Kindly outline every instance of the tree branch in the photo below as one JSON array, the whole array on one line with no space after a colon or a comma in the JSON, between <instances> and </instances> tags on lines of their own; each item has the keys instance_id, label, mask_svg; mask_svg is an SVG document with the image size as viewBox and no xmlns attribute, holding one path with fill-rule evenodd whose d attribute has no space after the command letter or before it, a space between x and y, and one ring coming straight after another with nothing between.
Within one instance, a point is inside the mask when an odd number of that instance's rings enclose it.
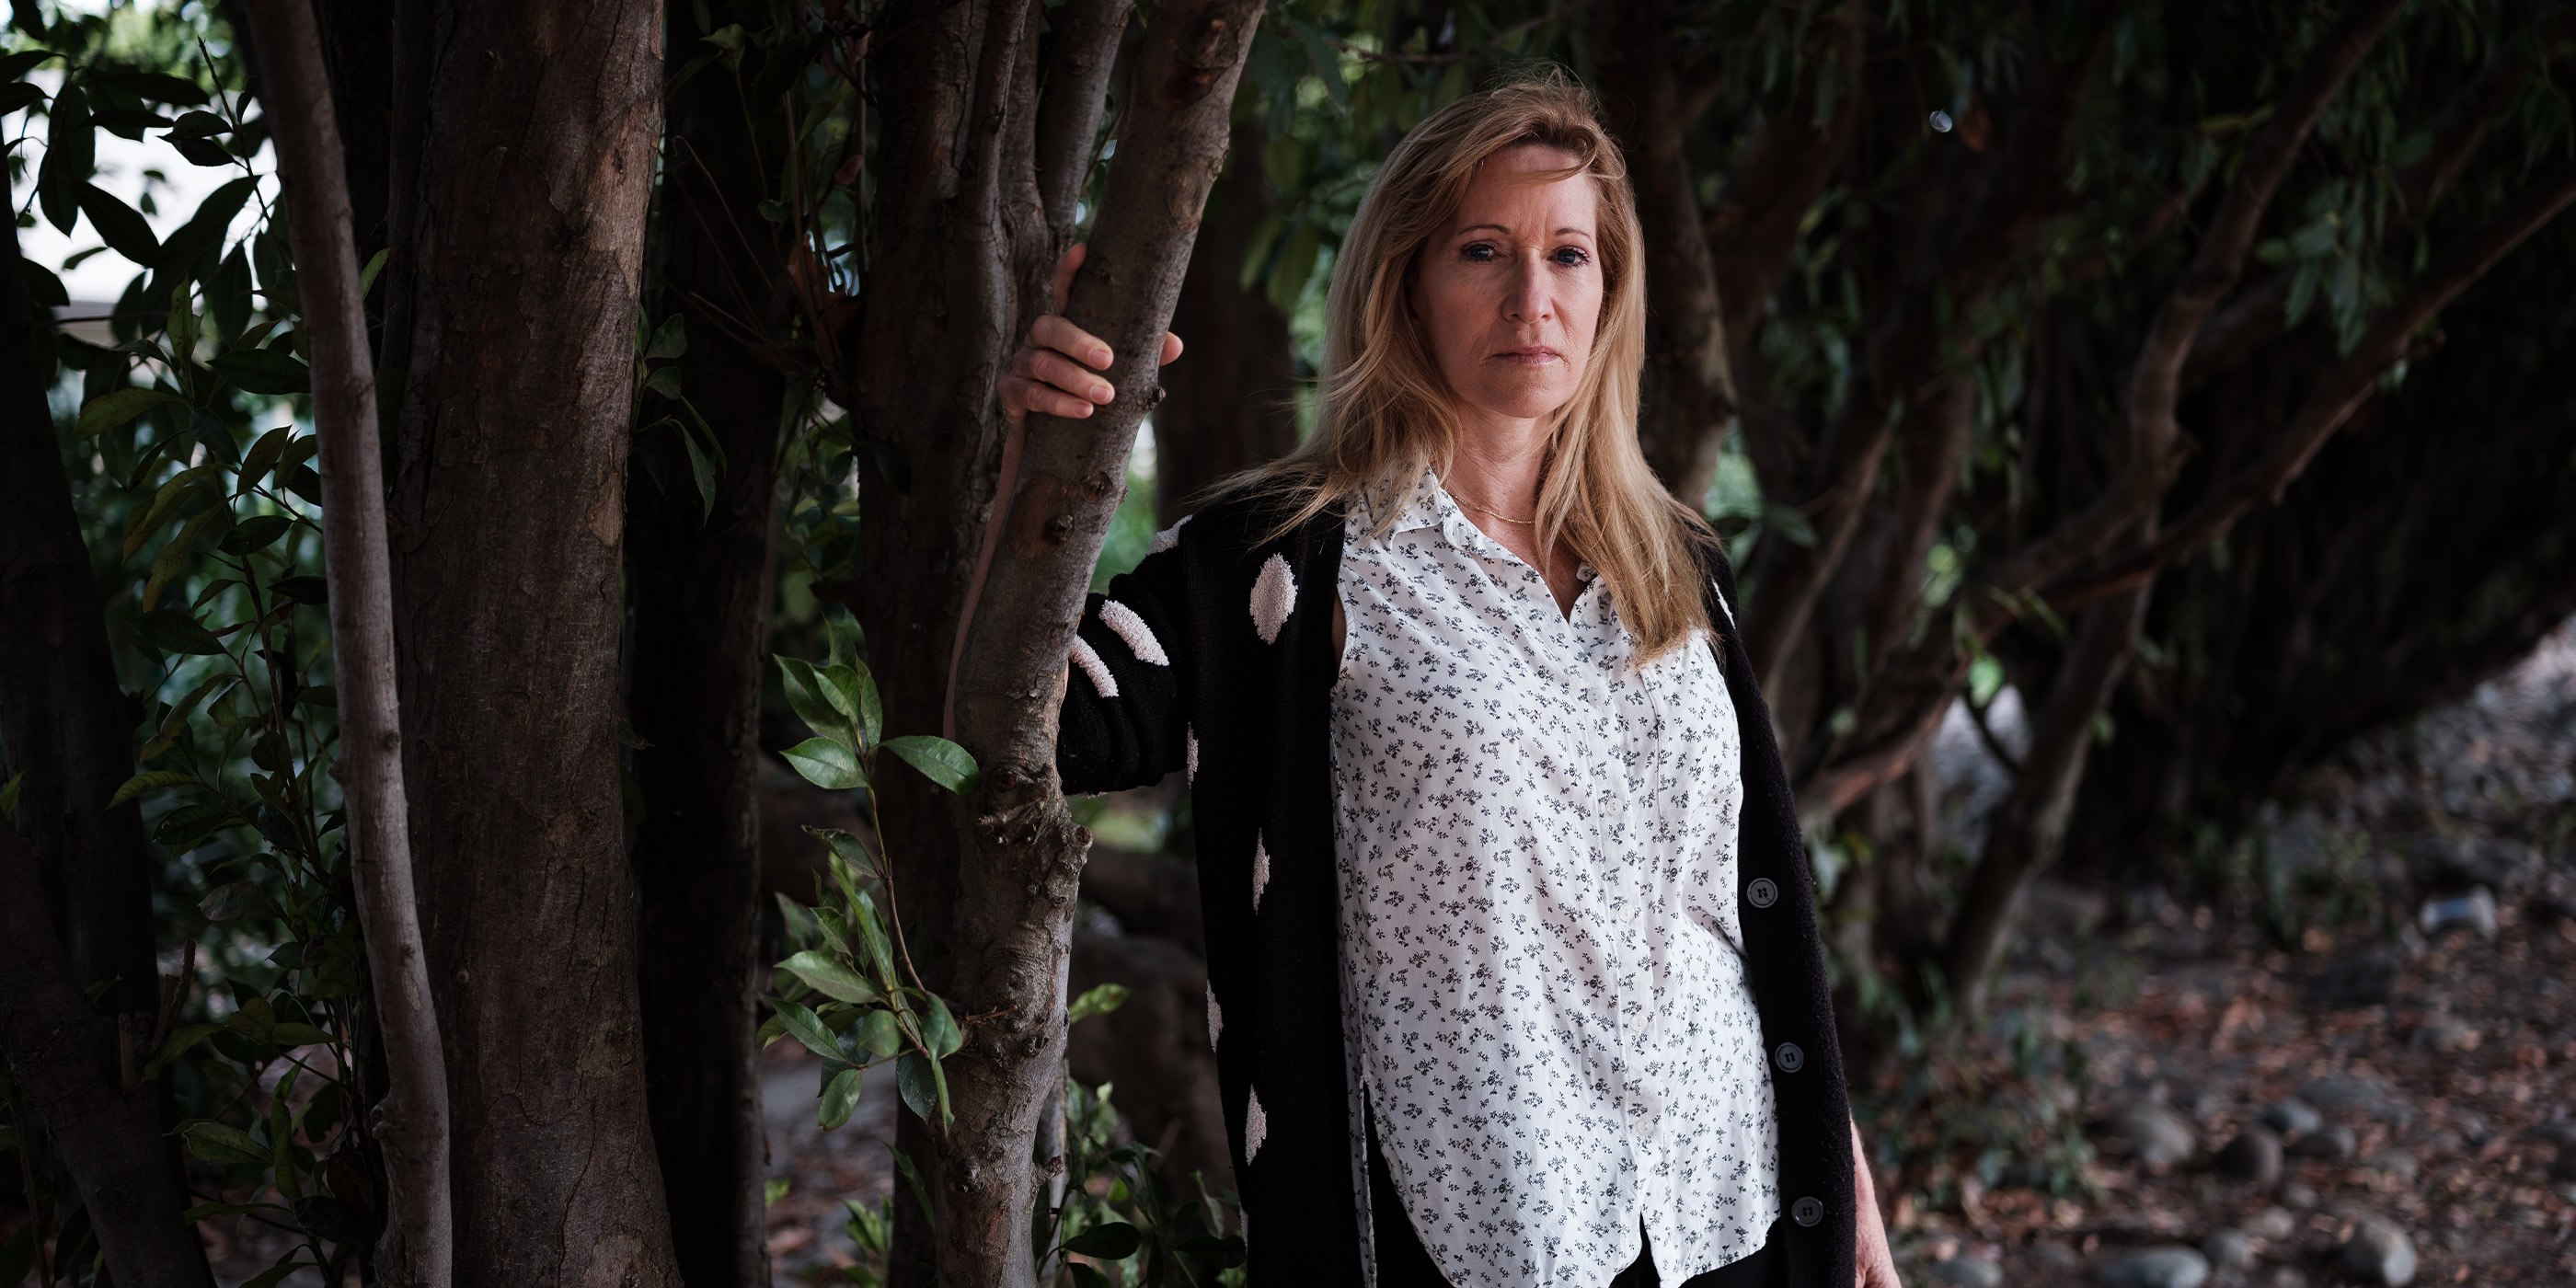
<instances>
[{"instance_id":1,"label":"tree branch","mask_svg":"<svg viewBox=\"0 0 2576 1288\"><path fill-rule=\"evenodd\" d=\"M2049 593L2052 606L2069 609L2147 582L2161 569L2209 544L2256 504L2275 504L2322 446L2370 396L2382 375L2406 355L2417 330L2576 200L2576 164L2563 164L2497 216L2469 243L2457 249L2376 322L2345 360L2321 379L2278 438L2258 458L2241 469L2170 526L2165 536L2084 580Z\"/></svg>"},{"instance_id":2,"label":"tree branch","mask_svg":"<svg viewBox=\"0 0 2576 1288\"><path fill-rule=\"evenodd\" d=\"M2177 285L2161 305L2140 348L2125 399L2126 444L2121 470L2103 496L2002 562L1985 581L2009 595L2047 581L2097 551L2160 500L2178 465L2172 449L2179 433L2174 416L2183 364L2204 323L2236 282L2264 214L2320 116L2403 6L2404 0L2358 0L2321 39L2309 63L2247 145L2236 177Z\"/></svg>"},{"instance_id":3,"label":"tree branch","mask_svg":"<svg viewBox=\"0 0 2576 1288\"><path fill-rule=\"evenodd\" d=\"M1168 0L1159 6L1138 58L1095 234L1064 313L1114 350L1114 401L1085 423L1032 415L996 510L978 611L957 665L954 711L958 738L983 766L982 786L959 806L961 861L950 931L956 974L951 996L967 1010L1002 1012L972 1033L950 1076L957 1121L943 1166L939 1272L946 1281L1023 1288L1031 1282L1029 1165L1042 1113L1062 1074L1066 973L1079 872L1088 837L1070 818L1053 771L1057 687L1094 563L1125 488L1126 463L1139 425L1158 400L1161 348L1208 195L1225 155L1234 92L1262 7L1261 0Z\"/></svg>"},{"instance_id":4,"label":"tree branch","mask_svg":"<svg viewBox=\"0 0 2576 1288\"><path fill-rule=\"evenodd\" d=\"M343 740L338 775L346 795L356 891L387 1059L388 1091L377 1120L389 1188L382 1267L391 1284L441 1288L452 1279L454 1254L446 1071L415 899L396 692L390 569L374 382L341 147L311 7L305 0L250 0L255 37L267 59L274 135L311 347L313 400L323 489L326 569Z\"/></svg>"},{"instance_id":5,"label":"tree branch","mask_svg":"<svg viewBox=\"0 0 2576 1288\"><path fill-rule=\"evenodd\" d=\"M1089 177L1096 137L1116 61L1116 53L1132 7L1131 0L1073 0L1057 13L1054 55L1043 85L1036 126L1037 184L1054 241L1061 247L1074 229L1076 210Z\"/></svg>"},{"instance_id":6,"label":"tree branch","mask_svg":"<svg viewBox=\"0 0 2576 1288\"><path fill-rule=\"evenodd\" d=\"M2527 83L2536 61L2530 46L2510 38L2500 41L2476 73L2449 97L2427 128L2430 140L2426 156L2395 176L2399 227L2415 227L2421 222L2476 153L2488 132ZM2186 391L2241 365L2287 329L2285 302L2298 270L2293 266L2276 269L2213 315L2195 339L2181 376ZM2557 27L2563 32L2576 17L2563 14Z\"/></svg>"}]
</instances>

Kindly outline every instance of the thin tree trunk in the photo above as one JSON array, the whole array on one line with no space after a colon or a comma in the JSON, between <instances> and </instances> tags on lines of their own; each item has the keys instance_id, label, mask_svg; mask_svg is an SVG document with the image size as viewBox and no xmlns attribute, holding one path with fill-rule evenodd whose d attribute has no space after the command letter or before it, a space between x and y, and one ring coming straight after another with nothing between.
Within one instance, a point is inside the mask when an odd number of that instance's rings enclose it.
<instances>
[{"instance_id":1,"label":"thin tree trunk","mask_svg":"<svg viewBox=\"0 0 2576 1288\"><path fill-rule=\"evenodd\" d=\"M2030 876L2057 861L2092 741L2094 724L2115 689L2137 642L2149 593L2143 587L2106 601L2087 612L2076 643L2032 726L2032 739L2013 789L1991 820L1988 840L1945 938L1940 959L1944 976L1957 1001L1955 1016L1962 1020L1982 1014L1991 977L2008 942Z\"/></svg>"},{"instance_id":2,"label":"thin tree trunk","mask_svg":"<svg viewBox=\"0 0 2576 1288\"><path fill-rule=\"evenodd\" d=\"M184 1185L162 1132L160 1082L123 1089L115 1027L103 1014L140 1013L148 1033L158 1001L145 847L137 805L108 809L106 801L133 771L131 736L137 717L117 684L90 560L79 530L37 360L36 308L26 289L15 227L0 231L0 551L0 743L9 755L0 780L23 773L15 823L0 822L0 1054L46 1116L121 1283L190 1287L213 1284L201 1246L178 1217L187 1205ZM84 987L110 982L96 1009L83 996Z\"/></svg>"},{"instance_id":3,"label":"thin tree trunk","mask_svg":"<svg viewBox=\"0 0 2576 1288\"><path fill-rule=\"evenodd\" d=\"M610 1284L665 1288L679 1283L647 1115L638 1020L634 895L623 834L618 739L623 515L640 273L661 113L661 6L642 0L535 6L512 0L429 0L419 23L405 23L395 66L425 79L396 89L418 168L398 174L394 224L408 235L407 373L393 505L397 637L420 900L453 1100L458 1279L475 1284Z\"/></svg>"},{"instance_id":4,"label":"thin tree trunk","mask_svg":"<svg viewBox=\"0 0 2576 1288\"><path fill-rule=\"evenodd\" d=\"M667 426L650 432L637 450L663 452L672 463L658 483L644 470L630 470L627 486L629 593L632 611L627 670L628 717L642 744L630 754L644 821L634 832L644 1068L657 1157L670 1209L678 1268L690 1288L764 1288L769 1283L763 1186L766 1157L755 1056L760 984L758 814L760 685L767 654L777 468L787 379L747 348L742 331L774 336L787 314L776 228L755 209L780 155L785 126L758 137L734 76L696 76L671 95L656 251L661 316L685 318L689 348L678 365L682 392L714 433L724 461L711 508L704 504ZM672 63L705 49L685 10L673 9ZM642 420L689 416L680 406L652 398ZM757 77L764 53L747 57L742 79Z\"/></svg>"},{"instance_id":5,"label":"thin tree trunk","mask_svg":"<svg viewBox=\"0 0 2576 1288\"><path fill-rule=\"evenodd\" d=\"M955 707L959 739L984 768L983 785L958 808L965 853L950 938L957 954L952 996L966 1011L996 1016L973 1031L950 1076L956 1109L940 1201L941 1278L953 1284L1030 1285L1037 1251L1029 1246L1033 1146L1040 1116L1063 1076L1066 973L1077 882L1088 835L1072 822L1054 774L1056 686L1100 546L1124 490L1125 464L1138 424L1157 402L1160 351L1209 189L1224 159L1234 89L1261 10L1260 0L1205 0L1159 6L1136 70L1137 92L1126 106L1098 229L1065 311L1068 319L1108 343L1119 358L1107 375L1119 396L1088 423L1034 417L991 541L979 616L965 641Z\"/></svg>"},{"instance_id":6,"label":"thin tree trunk","mask_svg":"<svg viewBox=\"0 0 2576 1288\"><path fill-rule=\"evenodd\" d=\"M387 1226L377 1265L394 1285L442 1288L453 1279L454 1253L447 1091L438 1018L433 1003L413 880L396 686L390 575L373 370L341 144L311 7L306 0L249 0L254 26L263 53L290 234L310 341L315 421L323 486L326 566L342 738L337 776L344 790L357 897L389 1075L387 1093L376 1107L375 1135L383 1150L388 1183Z\"/></svg>"},{"instance_id":7,"label":"thin tree trunk","mask_svg":"<svg viewBox=\"0 0 2576 1288\"><path fill-rule=\"evenodd\" d=\"M1008 175L1006 132L1032 133L1009 94L1025 51L1022 7L898 0L878 20L887 34L869 64L873 100L882 106L872 167L878 177L856 360L842 384L855 419L888 451L862 464L861 525L869 567L851 590L875 673L905 680L882 687L885 728L894 735L941 732L964 595L992 504L1004 442L993 390L1013 339L1023 265L1051 259L1052 242L1034 174ZM942 940L954 903L961 840L942 790L907 772L894 772L874 785L891 881L917 945ZM891 1283L910 1288L937 1279L937 1243L917 1204L895 1204ZM942 1137L910 1113L898 1115L897 1144L941 1188ZM924 950L914 959L928 988L946 992L957 958Z\"/></svg>"},{"instance_id":8,"label":"thin tree trunk","mask_svg":"<svg viewBox=\"0 0 2576 1288\"><path fill-rule=\"evenodd\" d=\"M1188 344L1187 358L1162 374L1165 397L1154 413L1158 522L1168 525L1189 513L1203 494L1229 476L1285 454L1295 446L1297 389L1288 319L1261 290L1241 287L1241 270L1252 239L1272 207L1261 158L1262 129L1256 115L1234 126L1228 166L1212 194L1172 319L1172 328Z\"/></svg>"}]
</instances>

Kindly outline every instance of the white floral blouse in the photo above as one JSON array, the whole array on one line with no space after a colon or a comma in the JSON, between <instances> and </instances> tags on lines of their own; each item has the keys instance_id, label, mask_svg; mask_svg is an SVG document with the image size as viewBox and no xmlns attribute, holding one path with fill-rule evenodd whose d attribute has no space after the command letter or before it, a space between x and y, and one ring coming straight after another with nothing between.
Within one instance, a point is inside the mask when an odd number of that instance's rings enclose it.
<instances>
[{"instance_id":1,"label":"white floral blouse","mask_svg":"<svg viewBox=\"0 0 2576 1288\"><path fill-rule=\"evenodd\" d=\"M1456 1288L1600 1288L1639 1256L1642 1226L1664 1284L1677 1284L1757 1251L1778 1214L1776 1110L1736 912L1736 841L1742 791L1737 723L1722 674L1704 638L1636 669L1636 643L1592 572L1569 617L1561 615L1541 576L1472 523L1428 474L1389 532L1374 536L1366 507L1353 507L1338 588L1348 627L1332 712L1342 967L1355 1134L1365 1097L1413 1231ZM1365 1264L1375 1268L1365 1173L1356 1176Z\"/></svg>"}]
</instances>

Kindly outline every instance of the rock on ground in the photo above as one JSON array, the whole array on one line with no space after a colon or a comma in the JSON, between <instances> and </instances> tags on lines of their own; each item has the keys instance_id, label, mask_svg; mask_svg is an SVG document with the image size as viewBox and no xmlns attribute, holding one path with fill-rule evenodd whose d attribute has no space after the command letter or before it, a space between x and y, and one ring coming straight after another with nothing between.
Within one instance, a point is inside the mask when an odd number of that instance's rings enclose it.
<instances>
[{"instance_id":1,"label":"rock on ground","mask_svg":"<svg viewBox=\"0 0 2576 1288\"><path fill-rule=\"evenodd\" d=\"M2341 1258L2344 1268L2368 1283L2396 1288L2413 1282L2417 1268L2417 1256L2411 1238L2394 1224L2374 1216L2357 1221L2353 1235L2342 1245Z\"/></svg>"},{"instance_id":2,"label":"rock on ground","mask_svg":"<svg viewBox=\"0 0 2576 1288\"><path fill-rule=\"evenodd\" d=\"M2211 1263L2199 1250L2178 1244L2145 1248L2105 1265L2098 1274L2101 1282L2113 1288L2198 1288L2210 1277Z\"/></svg>"}]
</instances>

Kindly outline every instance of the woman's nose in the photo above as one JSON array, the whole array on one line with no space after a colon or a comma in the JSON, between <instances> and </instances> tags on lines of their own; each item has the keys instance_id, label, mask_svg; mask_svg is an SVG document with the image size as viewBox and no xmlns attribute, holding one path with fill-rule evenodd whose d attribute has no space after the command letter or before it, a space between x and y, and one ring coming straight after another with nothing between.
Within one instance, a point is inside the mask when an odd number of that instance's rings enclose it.
<instances>
[{"instance_id":1,"label":"woman's nose","mask_svg":"<svg viewBox=\"0 0 2576 1288\"><path fill-rule=\"evenodd\" d=\"M1524 323L1548 320L1552 313L1542 264L1534 256L1517 260L1510 281L1509 293L1504 303L1504 312L1507 320Z\"/></svg>"}]
</instances>

